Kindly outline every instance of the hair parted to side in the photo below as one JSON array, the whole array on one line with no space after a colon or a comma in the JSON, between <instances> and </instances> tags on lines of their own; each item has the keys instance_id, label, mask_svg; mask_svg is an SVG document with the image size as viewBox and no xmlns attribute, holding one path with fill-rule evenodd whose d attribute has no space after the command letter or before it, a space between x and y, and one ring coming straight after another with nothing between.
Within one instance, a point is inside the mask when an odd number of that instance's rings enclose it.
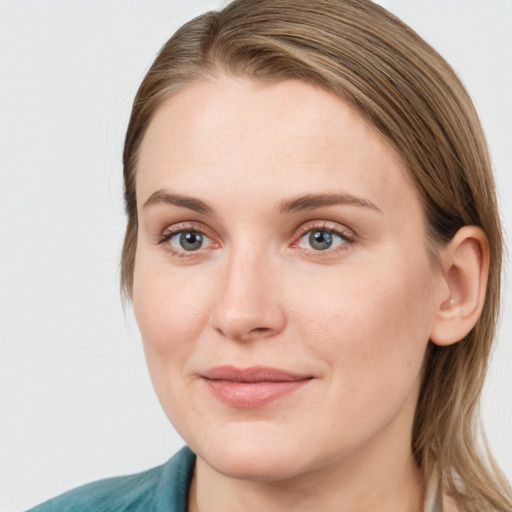
<instances>
[{"instance_id":1,"label":"hair parted to side","mask_svg":"<svg viewBox=\"0 0 512 512\"><path fill-rule=\"evenodd\" d=\"M138 150L151 119L162 102L192 82L223 74L247 77L260 82L299 79L328 90L346 101L383 136L402 158L423 204L429 249L435 265L437 251L464 225L480 226L488 237L491 263L485 306L477 324L464 340L447 347L429 346L425 359L423 379L414 423L412 450L427 479L436 469L441 474L446 491L457 501L460 511L479 512L487 510L512 511L511 489L482 442L478 414L479 399L487 367L499 309L502 242L492 171L484 135L472 102L462 84L446 61L410 28L384 9L368 0L236 0L217 12L209 12L194 19L179 29L164 46L144 79L135 98L126 137L123 157L126 207L128 221L122 256L122 287L127 296L131 298L137 235L137 208L135 184Z\"/></svg>"}]
</instances>

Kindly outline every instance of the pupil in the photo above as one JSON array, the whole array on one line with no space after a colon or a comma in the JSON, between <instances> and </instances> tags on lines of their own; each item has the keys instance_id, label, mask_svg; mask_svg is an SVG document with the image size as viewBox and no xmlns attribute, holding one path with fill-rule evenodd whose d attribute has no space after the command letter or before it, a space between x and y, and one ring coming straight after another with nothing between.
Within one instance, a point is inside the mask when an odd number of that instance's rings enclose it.
<instances>
[{"instance_id":1,"label":"pupil","mask_svg":"<svg viewBox=\"0 0 512 512\"><path fill-rule=\"evenodd\" d=\"M321 250L325 250L329 248L332 244L332 236L329 232L323 231L315 231L310 234L309 239L311 245L314 249Z\"/></svg>"},{"instance_id":2,"label":"pupil","mask_svg":"<svg viewBox=\"0 0 512 512\"><path fill-rule=\"evenodd\" d=\"M180 244L184 250L195 250L200 248L202 244L202 236L200 233L192 232L183 232L180 237Z\"/></svg>"}]
</instances>

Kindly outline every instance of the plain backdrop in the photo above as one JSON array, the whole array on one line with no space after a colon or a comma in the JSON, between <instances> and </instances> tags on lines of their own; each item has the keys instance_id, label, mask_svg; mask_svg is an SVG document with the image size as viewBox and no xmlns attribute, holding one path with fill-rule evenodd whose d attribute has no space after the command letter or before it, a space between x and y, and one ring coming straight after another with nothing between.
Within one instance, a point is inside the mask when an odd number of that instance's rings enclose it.
<instances>
[{"instance_id":1,"label":"plain backdrop","mask_svg":"<svg viewBox=\"0 0 512 512\"><path fill-rule=\"evenodd\" d=\"M121 153L124 134L134 93L159 48L184 21L220 3L193 0L0 0L0 512L22 510L75 486L100 478L143 470L166 461L182 443L161 410L150 384L137 331L129 307L124 315L119 295L119 258L125 221L122 206ZM512 127L512 0L382 0L382 4L410 24L448 59L465 82L480 112L493 157L507 238L512 236ZM502 324L484 398L483 415L492 447L507 476L512 479L512 345L511 283L510 270L505 283Z\"/></svg>"}]
</instances>

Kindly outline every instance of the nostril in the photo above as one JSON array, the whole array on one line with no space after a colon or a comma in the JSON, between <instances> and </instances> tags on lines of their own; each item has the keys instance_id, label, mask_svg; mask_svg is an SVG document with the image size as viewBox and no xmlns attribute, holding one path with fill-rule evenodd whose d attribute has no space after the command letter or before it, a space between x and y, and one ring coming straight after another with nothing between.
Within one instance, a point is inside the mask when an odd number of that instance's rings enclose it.
<instances>
[{"instance_id":1,"label":"nostril","mask_svg":"<svg viewBox=\"0 0 512 512\"><path fill-rule=\"evenodd\" d=\"M261 328L255 328L250 331L241 337L241 339L245 339L266 337L272 335L273 331L272 329L263 327L259 327Z\"/></svg>"},{"instance_id":2,"label":"nostril","mask_svg":"<svg viewBox=\"0 0 512 512\"><path fill-rule=\"evenodd\" d=\"M248 330L228 328L224 329L220 328L215 329L222 335L234 340L239 341L249 341L253 339L265 338L270 336L274 333L274 329L263 327L259 327Z\"/></svg>"}]
</instances>

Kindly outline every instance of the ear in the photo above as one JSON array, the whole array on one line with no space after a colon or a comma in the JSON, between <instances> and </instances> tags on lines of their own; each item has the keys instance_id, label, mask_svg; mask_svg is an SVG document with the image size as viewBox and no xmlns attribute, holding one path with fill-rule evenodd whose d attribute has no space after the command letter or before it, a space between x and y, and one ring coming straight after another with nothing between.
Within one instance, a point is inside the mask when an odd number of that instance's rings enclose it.
<instances>
[{"instance_id":1,"label":"ear","mask_svg":"<svg viewBox=\"0 0 512 512\"><path fill-rule=\"evenodd\" d=\"M430 337L431 341L437 345L442 346L450 345L464 338L475 325L482 311L485 299L489 265L489 250L487 238L483 230L475 226L465 226L459 230L451 241L442 251L441 256L442 271L436 310Z\"/></svg>"}]
</instances>

